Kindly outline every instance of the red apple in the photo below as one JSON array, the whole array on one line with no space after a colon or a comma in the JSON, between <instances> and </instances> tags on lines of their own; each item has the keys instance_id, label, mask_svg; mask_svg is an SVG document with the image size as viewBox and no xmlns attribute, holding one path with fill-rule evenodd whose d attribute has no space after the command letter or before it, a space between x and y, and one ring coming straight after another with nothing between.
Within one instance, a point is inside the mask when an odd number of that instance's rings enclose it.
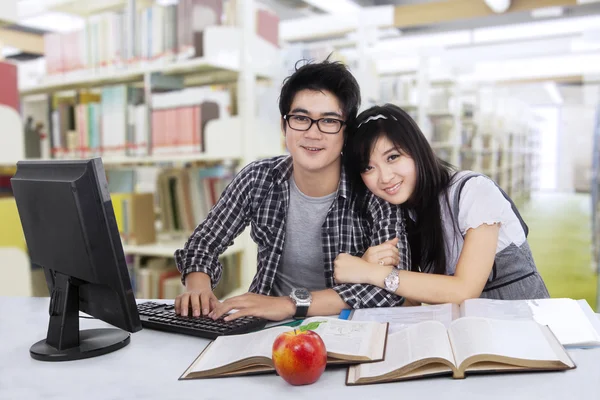
<instances>
[{"instance_id":1,"label":"red apple","mask_svg":"<svg viewBox=\"0 0 600 400\"><path fill-rule=\"evenodd\" d=\"M302 331L297 329L280 334L275 340L272 349L272 357L275 368L278 374L287 382L292 385L304 385L311 384L317 381L325 369L327 360L327 354L324 342L318 334L310 330Z\"/></svg>"}]
</instances>

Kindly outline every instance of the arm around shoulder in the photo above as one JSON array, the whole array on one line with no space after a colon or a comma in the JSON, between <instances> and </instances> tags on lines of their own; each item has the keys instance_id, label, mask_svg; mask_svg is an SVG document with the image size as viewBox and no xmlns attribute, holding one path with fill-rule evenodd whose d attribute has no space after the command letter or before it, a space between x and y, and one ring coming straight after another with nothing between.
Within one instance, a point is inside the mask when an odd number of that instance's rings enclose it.
<instances>
[{"instance_id":1,"label":"arm around shoulder","mask_svg":"<svg viewBox=\"0 0 600 400\"><path fill-rule=\"evenodd\" d=\"M397 245L399 260L398 268L410 270L410 253L404 220L405 212L403 208L391 204L369 193L367 201L367 208L366 223L370 225L371 239L371 246L376 246L397 237ZM347 284L339 285L333 288L345 302L352 308L390 307L399 306L404 303L404 298L395 293L391 293L382 287L383 280L374 284L367 282L359 284Z\"/></svg>"}]
</instances>

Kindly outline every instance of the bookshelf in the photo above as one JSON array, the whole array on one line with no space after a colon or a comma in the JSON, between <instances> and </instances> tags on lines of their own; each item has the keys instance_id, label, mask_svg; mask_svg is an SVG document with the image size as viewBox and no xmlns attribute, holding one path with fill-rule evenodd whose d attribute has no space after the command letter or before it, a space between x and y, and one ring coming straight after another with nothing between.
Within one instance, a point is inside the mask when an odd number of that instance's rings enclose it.
<instances>
[{"instance_id":1,"label":"bookshelf","mask_svg":"<svg viewBox=\"0 0 600 400\"><path fill-rule=\"evenodd\" d=\"M111 84L143 82L145 76L152 73L173 74L179 74L183 75L192 73L197 76L201 75L211 84L236 82L238 70L233 67L221 65L205 58L181 62L177 62L170 65L138 67L109 71L94 71L78 74L55 76L47 78L35 86L20 88L20 92L22 96L37 94L44 94L68 90L106 86Z\"/></svg>"},{"instance_id":2,"label":"bookshelf","mask_svg":"<svg viewBox=\"0 0 600 400\"><path fill-rule=\"evenodd\" d=\"M238 27L222 26L206 27L206 31L203 37L203 46L207 55L189 60L177 61L166 61L146 64L140 63L131 66L90 69L43 77L37 84L20 88L21 97L37 94L45 94L62 91L105 86L113 84L134 83L143 84L146 77L153 74L179 77L183 78L186 87L192 86L226 84L236 83L241 69L240 58L234 54L239 48L239 41L237 37L241 36L241 31ZM255 69L258 79L268 80L274 78L274 71L278 71L277 64L273 65L271 61L278 61L278 49L260 38L254 38L253 47L255 51L254 58L261 61ZM219 46L209 45L209 41L217 41ZM220 52L225 52L225 57Z\"/></svg>"},{"instance_id":3,"label":"bookshelf","mask_svg":"<svg viewBox=\"0 0 600 400\"><path fill-rule=\"evenodd\" d=\"M168 195L174 201L187 192L162 190L158 178L165 174L178 174L187 182L189 174L193 201L202 200L202 210L193 203L194 216L212 204L224 188L223 184L195 182L197 172L223 165L234 171L259 158L283 154L279 120L257 118L257 82L266 85L279 83L282 71L279 43L272 30L265 32L265 17L271 24L278 18L252 0L212 2L210 8L219 3L216 15L223 15L221 24L210 24L191 33L191 42L186 48L176 47L169 35L180 34L169 22L169 18L182 18L177 7L194 7L203 1L180 0L177 5L163 5L151 0L97 0L88 2L62 1L52 10L83 16L86 22L84 31L50 36L50 44L59 43L59 54L47 54L48 74L19 89L24 110L34 110L46 123L49 144L42 156L29 159L84 159L101 156L108 173L130 171L139 179L140 174L155 182L143 184L145 190L154 186L155 205L147 218L156 218L157 234L155 243L133 244L124 239L123 247L134 275L143 270L146 286L150 275L169 266L163 263L158 267L142 267L142 261L160 259L172 264L174 252L183 246L199 219L192 227L188 216L184 225L164 227L164 215L171 212L171 203L163 201ZM221 295L246 292L255 273L256 249L247 229L222 256L225 268L236 272L225 274L226 286L234 282L239 286L220 288ZM202 125L194 119L194 132L201 132L200 144L195 142L191 151L179 140L189 125L183 117L191 114L167 114L172 110L179 111L192 109ZM120 106L118 114L104 115L116 105L104 102L110 88L125 94L117 99ZM101 31L109 36L97 36L93 29L103 29L116 23L122 25L125 35L121 38L113 32ZM125 196L128 192L117 192L123 209L130 210L135 199ZM119 138L117 151L107 143L116 130ZM14 171L15 163L0 161L0 170ZM161 131L165 143L181 146L168 149L158 147ZM139 144L130 132L130 126L144 138ZM52 134L68 120L67 133ZM177 201L179 209L173 208L175 221L185 202ZM162 125L156 123L156 115L164 111L165 115ZM217 112L201 107L207 102L215 105ZM57 104L65 104L69 112L61 114ZM92 124L91 110L102 113ZM144 37L152 38L158 32L158 40L146 43ZM131 193L136 193L139 184L132 184ZM53 118L62 118L57 125ZM164 27L155 21L165 21ZM117 45L111 39L121 39ZM85 104L84 112L77 109ZM237 260L235 268L230 260Z\"/></svg>"},{"instance_id":4,"label":"bookshelf","mask_svg":"<svg viewBox=\"0 0 600 400\"><path fill-rule=\"evenodd\" d=\"M536 127L536 121L526 105L510 97L501 89L480 85L458 82L441 74L412 70L395 73L388 73L380 78L381 103L393 103L404 109L415 119L430 142L433 149L439 157L462 170L472 170L486 175L495 180L519 206L529 198L538 172L538 162L539 132Z\"/></svg>"},{"instance_id":5,"label":"bookshelf","mask_svg":"<svg viewBox=\"0 0 600 400\"><path fill-rule=\"evenodd\" d=\"M181 155L163 155L139 156L120 156L102 157L103 165L108 168L117 167L154 166L158 167L165 166L171 167L176 166L184 166L190 164L207 164L218 163L226 161L231 162L237 162L241 161L241 156L229 156L225 157L202 153L197 154ZM14 162L0 161L0 168L7 170L12 170L16 168ZM43 161L54 160L54 158L30 158L27 160L36 160ZM72 160L83 159L76 157L68 157Z\"/></svg>"},{"instance_id":6,"label":"bookshelf","mask_svg":"<svg viewBox=\"0 0 600 400\"><path fill-rule=\"evenodd\" d=\"M161 238L158 242L153 244L135 245L124 244L123 247L124 253L135 256L140 256L159 257L172 258L176 250L182 248L183 243L188 238L183 236L180 238L175 238L171 237ZM234 244L225 250L221 257L225 257L243 252L246 247L247 235L243 234L236 239Z\"/></svg>"},{"instance_id":7,"label":"bookshelf","mask_svg":"<svg viewBox=\"0 0 600 400\"><path fill-rule=\"evenodd\" d=\"M54 11L86 17L105 12L120 10L126 7L131 0L105 0L87 1L85 2L77 0L62 0L52 7ZM154 0L135 0L135 6L148 6L153 4Z\"/></svg>"}]
</instances>

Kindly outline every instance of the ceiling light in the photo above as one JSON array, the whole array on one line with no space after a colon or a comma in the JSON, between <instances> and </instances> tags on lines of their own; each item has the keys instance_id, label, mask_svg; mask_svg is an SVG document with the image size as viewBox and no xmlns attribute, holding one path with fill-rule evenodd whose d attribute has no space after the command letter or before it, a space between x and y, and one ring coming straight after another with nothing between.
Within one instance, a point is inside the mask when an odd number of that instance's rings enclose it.
<instances>
[{"instance_id":1,"label":"ceiling light","mask_svg":"<svg viewBox=\"0 0 600 400\"><path fill-rule=\"evenodd\" d=\"M3 51L1 53L4 58L10 57L18 54L22 52L18 49L13 47L7 46L3 46L1 50Z\"/></svg>"},{"instance_id":2,"label":"ceiling light","mask_svg":"<svg viewBox=\"0 0 600 400\"><path fill-rule=\"evenodd\" d=\"M485 2L490 8L493 12L498 13L503 13L507 11L510 6L511 1L509 0L485 0Z\"/></svg>"},{"instance_id":3,"label":"ceiling light","mask_svg":"<svg viewBox=\"0 0 600 400\"><path fill-rule=\"evenodd\" d=\"M570 48L572 52L591 52L600 50L600 42L596 41L590 41L583 39L573 39L571 43L571 47Z\"/></svg>"},{"instance_id":4,"label":"ceiling light","mask_svg":"<svg viewBox=\"0 0 600 400\"><path fill-rule=\"evenodd\" d=\"M430 34L403 36L398 38L383 40L377 43L373 48L368 51L372 54L377 54L383 56L387 53L389 55L396 55L420 53L428 49L437 49L452 46L467 45L471 44L471 33L467 30L457 31Z\"/></svg>"},{"instance_id":5,"label":"ceiling light","mask_svg":"<svg viewBox=\"0 0 600 400\"><path fill-rule=\"evenodd\" d=\"M558 6L554 6L556 7L547 7L535 9L531 11L531 14L532 18L548 18L559 17L563 15L563 8Z\"/></svg>"},{"instance_id":6,"label":"ceiling light","mask_svg":"<svg viewBox=\"0 0 600 400\"><path fill-rule=\"evenodd\" d=\"M304 0L304 2L310 5L323 11L331 14L354 13L360 12L362 8L356 3L350 0L329 0L325 1L321 0Z\"/></svg>"},{"instance_id":7,"label":"ceiling light","mask_svg":"<svg viewBox=\"0 0 600 400\"><path fill-rule=\"evenodd\" d=\"M557 36L578 33L600 26L600 17L596 15L583 17L544 21L509 25L494 27L473 29L473 36L474 43L485 43L524 39L530 39L548 36Z\"/></svg>"},{"instance_id":8,"label":"ceiling light","mask_svg":"<svg viewBox=\"0 0 600 400\"><path fill-rule=\"evenodd\" d=\"M525 58L505 61L483 62L475 63L475 72L468 77L471 79L481 81L497 81L517 79L527 79L531 78L535 79L546 78L550 79L554 77L591 74L598 73L599 70L597 66L600 65L600 55L591 53L589 54L582 54L560 55L544 57Z\"/></svg>"},{"instance_id":9,"label":"ceiling light","mask_svg":"<svg viewBox=\"0 0 600 400\"><path fill-rule=\"evenodd\" d=\"M83 18L64 13L56 12L49 12L35 17L24 19L19 22L20 25L37 29L53 32L70 32L83 29L85 25L85 21Z\"/></svg>"}]
</instances>

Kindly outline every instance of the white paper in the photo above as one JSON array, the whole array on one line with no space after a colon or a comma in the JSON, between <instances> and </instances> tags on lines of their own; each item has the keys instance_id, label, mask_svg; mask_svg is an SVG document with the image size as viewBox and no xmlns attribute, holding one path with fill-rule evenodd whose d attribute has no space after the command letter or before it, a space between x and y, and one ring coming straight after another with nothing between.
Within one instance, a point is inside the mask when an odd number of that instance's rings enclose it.
<instances>
[{"instance_id":1,"label":"white paper","mask_svg":"<svg viewBox=\"0 0 600 400\"><path fill-rule=\"evenodd\" d=\"M321 317L312 317L304 321L303 325L307 324L314 321L324 321L314 331L321 336L328 352L350 355L354 355L369 356L369 350L371 346L371 340L373 333L374 325L370 324L361 324L335 318Z\"/></svg>"},{"instance_id":2,"label":"white paper","mask_svg":"<svg viewBox=\"0 0 600 400\"><path fill-rule=\"evenodd\" d=\"M466 359L474 355L481 354L497 355L515 358L533 360L558 360L557 356L545 337L539 325L532 320L496 320L473 317L464 317L453 322L448 332L454 351L456 362L459 366Z\"/></svg>"},{"instance_id":3,"label":"white paper","mask_svg":"<svg viewBox=\"0 0 600 400\"><path fill-rule=\"evenodd\" d=\"M600 338L600 315L596 314L585 299L576 300L583 312L586 316L596 332L596 333Z\"/></svg>"},{"instance_id":4,"label":"white paper","mask_svg":"<svg viewBox=\"0 0 600 400\"><path fill-rule=\"evenodd\" d=\"M425 321L436 321L440 322L447 328L453 320L453 305L449 303L446 304L410 307L395 307L381 308L359 309L352 311L352 321L366 321L389 322L389 334L395 333L412 325Z\"/></svg>"},{"instance_id":5,"label":"white paper","mask_svg":"<svg viewBox=\"0 0 600 400\"><path fill-rule=\"evenodd\" d=\"M469 299L462 304L461 315L496 319L519 320L533 320L543 325L548 325L554 334L563 346L581 346L600 345L600 336L576 300L568 299L509 300Z\"/></svg>"},{"instance_id":6,"label":"white paper","mask_svg":"<svg viewBox=\"0 0 600 400\"><path fill-rule=\"evenodd\" d=\"M393 334L390 334L388 338L385 360L380 362L360 364L360 377L370 377L379 376L401 368L421 359L430 358L444 358L454 365L454 359L448 338L445 326L441 323L436 321L427 321L417 325L412 325Z\"/></svg>"}]
</instances>

